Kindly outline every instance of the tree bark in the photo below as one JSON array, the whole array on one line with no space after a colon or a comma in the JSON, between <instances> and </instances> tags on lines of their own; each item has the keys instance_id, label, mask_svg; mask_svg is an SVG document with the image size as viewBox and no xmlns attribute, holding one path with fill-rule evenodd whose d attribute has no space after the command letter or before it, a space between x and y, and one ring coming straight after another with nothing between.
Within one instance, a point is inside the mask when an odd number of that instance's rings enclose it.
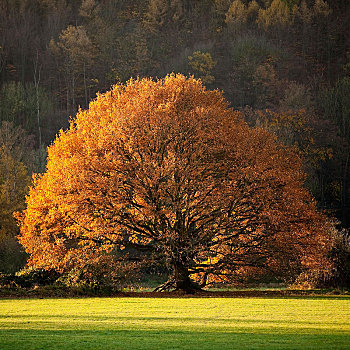
<instances>
[{"instance_id":1,"label":"tree bark","mask_svg":"<svg viewBox=\"0 0 350 350\"><path fill-rule=\"evenodd\" d=\"M41 67L38 68L38 64L39 60L38 55L38 50L36 60L34 64L34 82L36 93L37 114L37 116L38 134L39 138L39 148L41 147L42 141L41 127L40 116L40 102L39 93L40 75Z\"/></svg>"},{"instance_id":2,"label":"tree bark","mask_svg":"<svg viewBox=\"0 0 350 350\"><path fill-rule=\"evenodd\" d=\"M192 281L189 277L189 273L187 268L181 263L176 262L175 264L174 262L174 272L175 288L178 290L187 290L191 289L192 285Z\"/></svg>"},{"instance_id":3,"label":"tree bark","mask_svg":"<svg viewBox=\"0 0 350 350\"><path fill-rule=\"evenodd\" d=\"M160 292L173 290L177 291L181 291L189 294L193 294L201 290L201 286L191 280L189 276L190 274L188 270L183 263L177 261L173 263L173 273L169 280L163 284L154 289L155 292Z\"/></svg>"}]
</instances>

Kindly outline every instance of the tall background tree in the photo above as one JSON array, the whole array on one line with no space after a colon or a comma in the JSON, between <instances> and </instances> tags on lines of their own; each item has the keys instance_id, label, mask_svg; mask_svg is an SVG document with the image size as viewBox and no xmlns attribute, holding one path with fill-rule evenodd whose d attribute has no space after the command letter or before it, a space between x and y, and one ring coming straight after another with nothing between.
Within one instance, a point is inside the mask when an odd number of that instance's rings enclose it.
<instances>
[{"instance_id":1,"label":"tall background tree","mask_svg":"<svg viewBox=\"0 0 350 350\"><path fill-rule=\"evenodd\" d=\"M28 187L30 183L30 176L28 168L25 164L27 158L31 156L27 149L30 148L30 140L25 134L24 130L20 127L16 127L11 123L6 121L1 123L0 130L0 262L3 272L12 272L21 268L26 260L26 256L17 241L16 236L19 232L13 212L24 209L24 204L25 196L28 192Z\"/></svg>"}]
</instances>

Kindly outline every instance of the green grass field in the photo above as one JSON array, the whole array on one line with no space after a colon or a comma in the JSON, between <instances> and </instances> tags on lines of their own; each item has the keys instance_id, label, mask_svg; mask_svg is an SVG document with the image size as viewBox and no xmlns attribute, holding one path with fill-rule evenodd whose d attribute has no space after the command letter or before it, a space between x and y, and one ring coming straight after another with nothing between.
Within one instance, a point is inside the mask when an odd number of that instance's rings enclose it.
<instances>
[{"instance_id":1,"label":"green grass field","mask_svg":"<svg viewBox=\"0 0 350 350\"><path fill-rule=\"evenodd\" d=\"M200 349L340 349L350 349L350 297L334 297L311 298L136 298L88 298L66 299L14 299L0 300L0 350L63 349L67 350L78 349Z\"/></svg>"}]
</instances>

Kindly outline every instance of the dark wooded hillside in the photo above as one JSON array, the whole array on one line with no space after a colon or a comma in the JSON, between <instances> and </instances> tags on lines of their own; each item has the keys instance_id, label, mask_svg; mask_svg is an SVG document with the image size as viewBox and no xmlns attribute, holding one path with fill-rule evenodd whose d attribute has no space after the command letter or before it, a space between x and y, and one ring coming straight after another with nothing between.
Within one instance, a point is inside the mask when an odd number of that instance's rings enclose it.
<instances>
[{"instance_id":1,"label":"dark wooded hillside","mask_svg":"<svg viewBox=\"0 0 350 350\"><path fill-rule=\"evenodd\" d=\"M32 172L44 172L46 162L46 149L61 128L67 128L70 116L74 116L79 108L85 109L98 92L108 91L115 82L125 82L131 77L162 77L172 72L199 77L209 89L221 89L233 107L242 111L249 124L262 126L275 133L281 142L297 147L304 161L304 168L308 175L307 185L317 200L320 208L328 210L339 219L341 227L350 227L350 8L348 0L191 0L0 0L0 251L0 272L13 272L22 267L25 259L14 237L19 232L11 212L22 210Z\"/></svg>"}]
</instances>

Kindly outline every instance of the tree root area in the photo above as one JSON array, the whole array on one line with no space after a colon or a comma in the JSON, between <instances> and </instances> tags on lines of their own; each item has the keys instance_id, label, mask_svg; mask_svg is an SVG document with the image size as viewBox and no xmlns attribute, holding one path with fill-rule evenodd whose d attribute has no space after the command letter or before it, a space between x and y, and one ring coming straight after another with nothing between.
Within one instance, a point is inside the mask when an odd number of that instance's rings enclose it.
<instances>
[{"instance_id":1,"label":"tree root area","mask_svg":"<svg viewBox=\"0 0 350 350\"><path fill-rule=\"evenodd\" d=\"M329 296L340 297L338 296L350 297L350 292L346 290L288 290L255 290L249 289L243 290L218 291L199 289L191 290L190 292L178 289L169 291L154 291L150 292L140 291L118 291L116 290L107 292L89 291L87 290L78 292L74 290L66 289L58 289L50 290L38 288L36 289L14 288L10 289L0 288L0 299L25 298L70 298L93 297L126 297L149 298L190 298L194 297L209 298L257 298L306 297L316 297Z\"/></svg>"},{"instance_id":2,"label":"tree root area","mask_svg":"<svg viewBox=\"0 0 350 350\"><path fill-rule=\"evenodd\" d=\"M176 292L186 294L191 294L191 295L205 292L199 285L192 281L189 278L182 282L179 282L172 279L157 287L152 291L154 292Z\"/></svg>"}]
</instances>

